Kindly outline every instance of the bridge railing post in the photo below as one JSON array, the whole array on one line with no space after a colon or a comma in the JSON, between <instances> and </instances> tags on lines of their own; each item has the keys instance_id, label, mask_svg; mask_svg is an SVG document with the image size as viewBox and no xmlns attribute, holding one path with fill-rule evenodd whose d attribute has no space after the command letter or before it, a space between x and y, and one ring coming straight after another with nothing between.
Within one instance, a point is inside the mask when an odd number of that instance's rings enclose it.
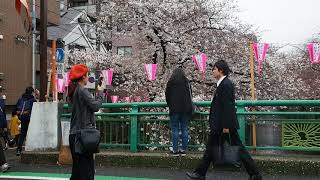
<instances>
[{"instance_id":1,"label":"bridge railing post","mask_svg":"<svg viewBox=\"0 0 320 180\"><path fill-rule=\"evenodd\" d=\"M238 132L241 140L244 145L245 145L246 142L245 141L246 133L245 135L246 126L245 115L240 113L244 113L245 111L245 106L243 104L239 104L238 106L237 104L237 112L241 114L239 114L237 115L239 123L240 128Z\"/></svg>"},{"instance_id":2,"label":"bridge railing post","mask_svg":"<svg viewBox=\"0 0 320 180\"><path fill-rule=\"evenodd\" d=\"M133 152L137 152L138 142L138 117L137 113L139 112L139 107L134 105L132 108L132 112L133 114L131 115L131 119L130 128L131 126L130 133L130 151Z\"/></svg>"}]
</instances>

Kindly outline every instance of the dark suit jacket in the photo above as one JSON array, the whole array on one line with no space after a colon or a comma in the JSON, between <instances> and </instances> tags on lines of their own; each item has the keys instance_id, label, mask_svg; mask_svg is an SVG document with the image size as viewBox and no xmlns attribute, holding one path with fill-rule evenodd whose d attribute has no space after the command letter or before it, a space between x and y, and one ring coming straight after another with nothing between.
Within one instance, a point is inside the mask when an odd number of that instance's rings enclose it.
<instances>
[{"instance_id":1,"label":"dark suit jacket","mask_svg":"<svg viewBox=\"0 0 320 180\"><path fill-rule=\"evenodd\" d=\"M217 88L212 101L211 106L209 118L210 127L212 135L213 134L219 134L221 133L223 128L228 128L231 132L237 131L235 130L239 129L239 125L236 114L234 86L232 82L226 77L220 84Z\"/></svg>"}]
</instances>

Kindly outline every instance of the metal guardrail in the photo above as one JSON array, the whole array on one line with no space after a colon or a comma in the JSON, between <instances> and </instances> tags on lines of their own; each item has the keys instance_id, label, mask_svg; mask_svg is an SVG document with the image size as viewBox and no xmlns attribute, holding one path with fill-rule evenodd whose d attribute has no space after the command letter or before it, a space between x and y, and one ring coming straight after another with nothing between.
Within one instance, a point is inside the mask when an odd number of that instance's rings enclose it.
<instances>
[{"instance_id":1,"label":"metal guardrail","mask_svg":"<svg viewBox=\"0 0 320 180\"><path fill-rule=\"evenodd\" d=\"M320 107L320 100L260 100L256 101L236 101L237 114L240 127L239 134L242 141L246 144L248 149L265 150L302 151L320 151L320 112L317 110L311 110ZM102 108L107 109L112 112L100 113L96 113L97 121L97 128L100 129L102 137L101 148L129 148L133 153L141 149L163 149L168 148L171 144L171 139L169 121L169 116L166 102L137 102L135 103L103 103ZM260 146L254 147L248 142L246 142L247 125L253 121L260 123L273 123L281 126L279 134L281 137L281 144L274 146ZM194 103L200 110L196 112L189 125L190 137L189 148L193 150L203 149L206 142L209 129L208 122L208 112L211 102L207 101L202 101ZM304 111L291 110L283 111L277 110L277 107L283 107L283 106L291 108L293 107L308 108ZM62 113L61 117L69 118L71 113ZM70 108L66 103L64 109ZM254 107L256 111L250 111ZM260 109L267 107L267 110Z\"/></svg>"}]
</instances>

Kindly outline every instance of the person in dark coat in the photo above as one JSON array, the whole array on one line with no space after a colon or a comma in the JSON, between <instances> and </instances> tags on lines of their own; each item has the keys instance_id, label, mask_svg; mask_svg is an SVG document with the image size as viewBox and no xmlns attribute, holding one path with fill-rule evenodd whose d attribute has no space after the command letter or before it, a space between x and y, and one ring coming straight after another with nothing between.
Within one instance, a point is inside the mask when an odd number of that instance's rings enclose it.
<instances>
[{"instance_id":1,"label":"person in dark coat","mask_svg":"<svg viewBox=\"0 0 320 180\"><path fill-rule=\"evenodd\" d=\"M22 96L18 101L16 105L16 108L18 116L21 122L21 134L18 141L17 146L16 155L19 156L21 155L22 147L23 144L27 135L29 125L30 121L33 104L36 100L34 96L33 97L34 89L31 87L27 87L24 94Z\"/></svg>"},{"instance_id":2,"label":"person in dark coat","mask_svg":"<svg viewBox=\"0 0 320 180\"><path fill-rule=\"evenodd\" d=\"M94 180L95 169L94 168L94 158L93 153L87 152L83 154L79 154L75 153L75 142L77 133L82 129L87 128L93 128L96 126L95 117L94 113L98 111L102 104L103 98L102 94L103 90L102 86L98 86L98 92L95 100L93 96L85 87L88 81L88 67L82 64L77 65L73 66L70 72L70 79L71 81L68 97L72 104L72 110L70 130L69 141L70 148L73 160L72 173L70 180Z\"/></svg>"},{"instance_id":3,"label":"person in dark coat","mask_svg":"<svg viewBox=\"0 0 320 180\"><path fill-rule=\"evenodd\" d=\"M232 145L240 146L239 155L242 162L249 175L249 180L261 180L262 178L258 169L254 161L242 143L240 139L237 131L239 128L239 126L236 114L234 85L228 77L230 70L227 63L222 60L215 63L213 69L213 74L214 78L218 80L217 84L217 88L214 94L211 106L209 118L210 128L210 133L208 141L204 155L200 163L193 173L187 173L187 176L192 179L204 180L208 169L211 163L215 164L215 159L213 159L213 155L212 148L217 146L221 143L221 139L224 140L230 135L230 138Z\"/></svg>"},{"instance_id":4,"label":"person in dark coat","mask_svg":"<svg viewBox=\"0 0 320 180\"><path fill-rule=\"evenodd\" d=\"M170 153L174 156L178 156L181 155L185 157L188 143L188 123L192 116L192 104L191 87L188 80L185 75L184 71L180 68L176 68L173 72L167 84L166 91L165 93L166 97L167 104L169 108L170 121L172 133L172 137L173 149ZM179 135L179 129L182 133L182 146L180 152L178 148Z\"/></svg>"},{"instance_id":5,"label":"person in dark coat","mask_svg":"<svg viewBox=\"0 0 320 180\"><path fill-rule=\"evenodd\" d=\"M0 98L0 128L2 132L0 133L6 134L7 136L7 122L5 110L5 100L2 98ZM9 166L6 160L5 154L4 152L4 148L2 147L2 143L0 143L0 165L2 172L6 172L9 168ZM5 135L4 136L5 142L6 140Z\"/></svg>"}]
</instances>

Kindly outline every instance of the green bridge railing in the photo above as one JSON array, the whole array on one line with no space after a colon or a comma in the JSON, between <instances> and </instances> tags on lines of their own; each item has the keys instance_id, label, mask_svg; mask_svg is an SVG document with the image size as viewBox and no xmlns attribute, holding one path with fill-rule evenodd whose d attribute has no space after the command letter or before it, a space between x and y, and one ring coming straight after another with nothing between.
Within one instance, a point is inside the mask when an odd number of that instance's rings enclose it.
<instances>
[{"instance_id":1,"label":"green bridge railing","mask_svg":"<svg viewBox=\"0 0 320 180\"><path fill-rule=\"evenodd\" d=\"M239 133L241 140L249 149L264 150L299 151L320 151L320 100L260 100L258 101L236 101L237 114L240 126ZM170 121L166 102L140 102L138 103L103 103L102 108L102 112L96 113L97 127L101 132L102 137L101 144L101 148L114 148L129 149L133 152L146 149L153 150L164 150L171 146ZM195 151L204 149L209 131L208 120L209 110L211 102L207 101L195 102L195 104L199 108L190 122L189 127L190 134L189 149ZM251 138L252 134L251 124L254 120L256 122L258 143L256 147L252 146ZM67 113L69 105L65 104L64 107L65 113L61 114L61 118L69 119L71 114Z\"/></svg>"}]
</instances>

